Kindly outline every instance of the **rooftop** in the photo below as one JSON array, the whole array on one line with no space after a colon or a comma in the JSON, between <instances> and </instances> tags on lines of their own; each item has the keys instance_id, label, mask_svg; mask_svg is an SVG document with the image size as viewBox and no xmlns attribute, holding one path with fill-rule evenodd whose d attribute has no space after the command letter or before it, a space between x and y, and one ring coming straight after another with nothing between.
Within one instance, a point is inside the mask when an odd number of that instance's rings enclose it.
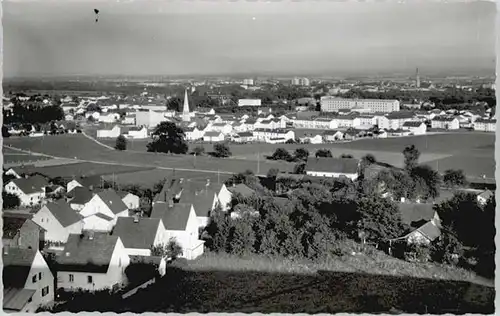
<instances>
[{"instance_id":1,"label":"rooftop","mask_svg":"<svg viewBox=\"0 0 500 316\"><path fill-rule=\"evenodd\" d=\"M346 174L353 174L357 173L358 169L359 160L354 158L339 158L331 157L333 158L322 157L314 158L310 157L307 162L305 169L306 171L325 172L337 173Z\"/></svg>"},{"instance_id":2,"label":"rooftop","mask_svg":"<svg viewBox=\"0 0 500 316\"><path fill-rule=\"evenodd\" d=\"M119 217L111 235L120 237L125 247L125 248L144 249L149 249L154 243L155 239L160 223L160 219L156 218L138 218L137 221L132 217Z\"/></svg>"}]
</instances>

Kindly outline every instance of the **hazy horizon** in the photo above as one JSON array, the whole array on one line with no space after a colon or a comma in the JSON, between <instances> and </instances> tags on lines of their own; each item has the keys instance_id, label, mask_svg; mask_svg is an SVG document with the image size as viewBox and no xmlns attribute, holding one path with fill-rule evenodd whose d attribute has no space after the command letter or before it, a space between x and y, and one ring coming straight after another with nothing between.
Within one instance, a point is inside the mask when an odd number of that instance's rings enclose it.
<instances>
[{"instance_id":1,"label":"hazy horizon","mask_svg":"<svg viewBox=\"0 0 500 316\"><path fill-rule=\"evenodd\" d=\"M166 2L128 3L70 2L7 2L3 3L4 57L4 77L63 76L79 75L180 76L224 75L252 73L259 74L337 74L414 73L417 66L423 75L429 73L495 71L495 24L496 4L491 2L449 3L398 3L284 2ZM95 24L93 8L100 9L99 22Z\"/></svg>"}]
</instances>

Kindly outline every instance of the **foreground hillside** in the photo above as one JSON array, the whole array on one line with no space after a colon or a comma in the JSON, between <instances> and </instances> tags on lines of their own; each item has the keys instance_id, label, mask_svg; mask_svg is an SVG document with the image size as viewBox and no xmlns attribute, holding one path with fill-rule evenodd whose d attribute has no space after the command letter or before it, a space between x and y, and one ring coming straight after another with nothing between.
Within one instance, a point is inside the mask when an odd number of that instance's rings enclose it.
<instances>
[{"instance_id":1,"label":"foreground hillside","mask_svg":"<svg viewBox=\"0 0 500 316\"><path fill-rule=\"evenodd\" d=\"M430 265L417 265L391 258L376 251L369 256L361 254L344 256L321 264L303 263L294 263L284 260L276 260L259 257L243 258L219 254L207 254L185 265L174 264L168 268L167 275L155 284L124 301L117 298L101 297L80 298L61 306L57 309L75 312L83 311L175 312L179 313L196 312L251 312L318 313L356 312L386 312L393 308L408 313L493 313L494 287L473 283L481 281L468 272L458 269Z\"/></svg>"}]
</instances>

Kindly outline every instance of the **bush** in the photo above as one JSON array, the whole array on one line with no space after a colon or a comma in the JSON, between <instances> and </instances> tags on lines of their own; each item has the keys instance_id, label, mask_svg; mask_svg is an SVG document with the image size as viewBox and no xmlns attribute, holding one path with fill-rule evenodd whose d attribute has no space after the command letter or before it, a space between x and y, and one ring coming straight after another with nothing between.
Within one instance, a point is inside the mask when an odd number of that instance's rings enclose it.
<instances>
[{"instance_id":1,"label":"bush","mask_svg":"<svg viewBox=\"0 0 500 316\"><path fill-rule=\"evenodd\" d=\"M217 143L219 144L214 144L213 149L214 153L213 154L215 157L224 158L230 157L232 154L228 145L227 144L223 144Z\"/></svg>"},{"instance_id":2,"label":"bush","mask_svg":"<svg viewBox=\"0 0 500 316\"><path fill-rule=\"evenodd\" d=\"M116 139L115 149L116 149L121 151L126 150L127 146L127 142L126 138L122 135L119 135Z\"/></svg>"},{"instance_id":3,"label":"bush","mask_svg":"<svg viewBox=\"0 0 500 316\"><path fill-rule=\"evenodd\" d=\"M203 147L205 146L200 145L196 146L193 150L193 154L197 156L203 155L205 152L205 148Z\"/></svg>"}]
</instances>

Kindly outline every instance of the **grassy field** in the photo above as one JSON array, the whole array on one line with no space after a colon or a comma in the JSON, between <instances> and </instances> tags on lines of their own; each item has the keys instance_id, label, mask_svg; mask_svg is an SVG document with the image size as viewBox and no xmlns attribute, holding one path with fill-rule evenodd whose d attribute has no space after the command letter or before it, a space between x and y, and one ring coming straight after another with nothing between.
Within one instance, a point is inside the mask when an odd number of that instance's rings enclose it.
<instances>
[{"instance_id":1,"label":"grassy field","mask_svg":"<svg viewBox=\"0 0 500 316\"><path fill-rule=\"evenodd\" d=\"M255 256L243 258L219 254L206 254L182 268L174 266L167 267L167 275L152 286L125 300L92 302L71 302L62 308L69 311L95 311L168 312L184 313L193 312L216 312L269 313L274 312L289 313L386 312L393 308L408 313L493 313L494 288L473 282L474 276L461 270L426 264L410 264L387 256L376 251L368 256L360 254L349 255L319 264L308 262L292 262L282 259L272 259Z\"/></svg>"},{"instance_id":2,"label":"grassy field","mask_svg":"<svg viewBox=\"0 0 500 316\"><path fill-rule=\"evenodd\" d=\"M59 135L40 138L12 138L3 140L6 145L48 154L60 157L75 158L92 162L104 162L145 167L175 168L179 170L184 169L195 169L215 171L240 172L248 169L260 174L266 174L269 169L277 168L283 171L292 171L294 164L277 161L266 161L263 156L272 153L278 146L292 150L304 145L276 145L266 144L232 145L231 149L235 157L228 159L220 159L208 157L198 157L149 153L142 150L121 152L105 148L81 135ZM337 157L345 152L359 158L367 153L373 153L378 160L398 166L402 166L403 160L401 152L406 145L415 144L422 153L420 162L429 164L440 171L452 168L463 169L469 177L480 177L484 175L489 178L494 178L495 164L493 151L494 135L477 133L469 134L448 134L411 137L362 140L346 143L307 145L310 151L319 148L330 148ZM141 141L130 141L129 149L138 147ZM260 151L262 158L258 162L257 155ZM212 150L212 145L207 144L207 151Z\"/></svg>"},{"instance_id":3,"label":"grassy field","mask_svg":"<svg viewBox=\"0 0 500 316\"><path fill-rule=\"evenodd\" d=\"M154 170L149 170L117 174L104 176L104 180L110 181L114 180L117 185L129 185L133 184L151 188L156 183L163 180L168 176L174 174L174 172L170 170L164 170L152 169ZM231 175L227 174L218 174L193 171L175 171L175 175L177 177L196 180L205 180L209 179L212 183L217 183L219 180L221 184L228 179Z\"/></svg>"},{"instance_id":4,"label":"grassy field","mask_svg":"<svg viewBox=\"0 0 500 316\"><path fill-rule=\"evenodd\" d=\"M151 169L124 166L118 165L101 164L84 162L80 163L67 164L44 167L25 167L26 172L38 172L52 178L59 177L63 177L101 175L108 175L124 173L128 173L146 170L150 170Z\"/></svg>"},{"instance_id":5,"label":"grassy field","mask_svg":"<svg viewBox=\"0 0 500 316\"><path fill-rule=\"evenodd\" d=\"M33 163L42 160L46 160L50 159L50 158L42 156L38 156L26 154L24 154L17 152L19 153L4 153L3 156L4 160L4 164L23 164L21 163L28 164Z\"/></svg>"}]
</instances>

